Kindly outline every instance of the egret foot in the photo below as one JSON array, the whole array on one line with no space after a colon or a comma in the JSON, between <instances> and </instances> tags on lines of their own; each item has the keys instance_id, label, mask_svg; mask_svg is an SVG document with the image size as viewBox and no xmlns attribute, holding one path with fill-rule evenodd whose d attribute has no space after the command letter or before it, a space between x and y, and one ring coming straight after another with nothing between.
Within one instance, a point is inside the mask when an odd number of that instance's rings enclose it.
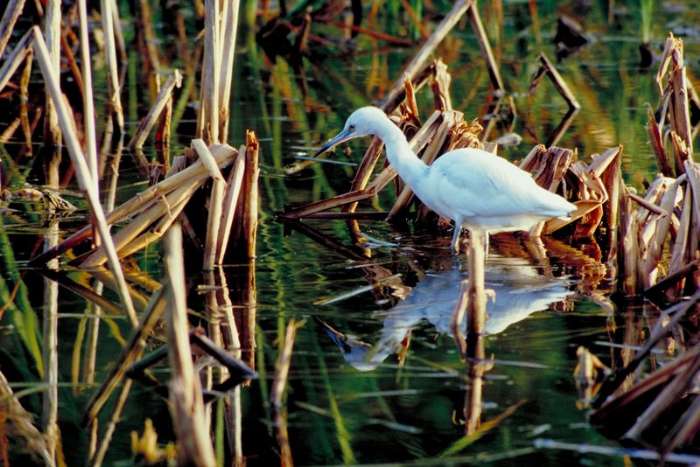
<instances>
[{"instance_id":1,"label":"egret foot","mask_svg":"<svg viewBox=\"0 0 700 467\"><path fill-rule=\"evenodd\" d=\"M451 247L455 254L459 254L460 250L461 231L462 229L461 225L455 223L451 244Z\"/></svg>"}]
</instances>

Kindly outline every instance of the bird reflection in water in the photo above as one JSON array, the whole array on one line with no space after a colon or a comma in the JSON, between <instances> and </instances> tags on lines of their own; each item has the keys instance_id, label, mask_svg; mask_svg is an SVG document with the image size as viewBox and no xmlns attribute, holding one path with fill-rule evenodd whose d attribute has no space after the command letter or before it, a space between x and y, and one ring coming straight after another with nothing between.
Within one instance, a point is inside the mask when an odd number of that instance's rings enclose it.
<instances>
[{"instance_id":1,"label":"bird reflection in water","mask_svg":"<svg viewBox=\"0 0 700 467\"><path fill-rule=\"evenodd\" d=\"M515 323L522 321L535 312L545 310L552 304L564 300L573 294L568 278L556 278L550 273L545 273L522 258L493 256L487 262L485 282L487 288L492 289L497 299L487 303L487 315L483 334L467 333L468 337L465 347L458 341L458 347L465 349L467 385L463 411L465 434L473 434L481 424L483 376L492 367L492 361L485 357L484 335L499 334ZM461 285L467 275L456 258L447 270L427 273L404 300L389 310L377 314L377 318L383 320L382 330L376 343L370 344L336 330L326 322L318 320L325 332L340 349L346 362L362 372L374 370L392 354L405 355L411 331L424 320L431 324L440 334L452 334L452 322L456 304L461 294ZM521 403L506 410L512 413ZM463 339L459 334L454 334L456 340Z\"/></svg>"},{"instance_id":2,"label":"bird reflection in water","mask_svg":"<svg viewBox=\"0 0 700 467\"><path fill-rule=\"evenodd\" d=\"M379 339L372 345L338 331L329 324L318 320L326 333L340 349L346 362L361 371L371 371L381 364L387 357L400 351L411 330L424 320L431 324L441 334L451 334L450 326L454 309L460 293L460 285L467 275L456 259L448 270L437 272L430 272L415 286L406 299L390 309L376 314L383 324ZM572 294L568 279L542 275L539 270L524 259L495 256L487 261L486 276L486 287L495 291L496 301L488 300L485 334L492 335L500 333L513 324L523 320L533 313L547 309L550 304L561 301Z\"/></svg>"}]
</instances>

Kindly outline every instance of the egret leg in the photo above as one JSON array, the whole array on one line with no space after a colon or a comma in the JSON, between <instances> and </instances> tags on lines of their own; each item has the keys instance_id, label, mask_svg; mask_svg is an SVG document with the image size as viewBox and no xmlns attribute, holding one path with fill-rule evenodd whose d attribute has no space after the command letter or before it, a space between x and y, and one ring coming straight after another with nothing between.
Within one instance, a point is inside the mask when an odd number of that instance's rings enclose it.
<instances>
[{"instance_id":1,"label":"egret leg","mask_svg":"<svg viewBox=\"0 0 700 467\"><path fill-rule=\"evenodd\" d=\"M485 231L484 233L485 253L484 258L485 260L488 259L489 252L489 248L490 242L489 243L490 237L488 231Z\"/></svg>"},{"instance_id":2,"label":"egret leg","mask_svg":"<svg viewBox=\"0 0 700 467\"><path fill-rule=\"evenodd\" d=\"M455 225L452 238L451 247L456 254L460 254L459 253L460 248L459 243L461 236L462 225L456 221L455 220Z\"/></svg>"},{"instance_id":3,"label":"egret leg","mask_svg":"<svg viewBox=\"0 0 700 467\"><path fill-rule=\"evenodd\" d=\"M469 258L468 264L469 268L468 313L468 333L472 335L478 335L483 334L484 330L486 315L486 299L484 277L484 255L485 251L484 238L485 232L475 229L470 231Z\"/></svg>"}]
</instances>

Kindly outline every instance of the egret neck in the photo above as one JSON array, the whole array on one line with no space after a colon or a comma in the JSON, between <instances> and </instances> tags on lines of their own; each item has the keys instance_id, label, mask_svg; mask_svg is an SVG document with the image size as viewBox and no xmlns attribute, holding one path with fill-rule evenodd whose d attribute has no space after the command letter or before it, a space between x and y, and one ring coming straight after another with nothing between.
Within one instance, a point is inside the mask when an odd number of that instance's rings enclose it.
<instances>
[{"instance_id":1,"label":"egret neck","mask_svg":"<svg viewBox=\"0 0 700 467\"><path fill-rule=\"evenodd\" d=\"M413 188L417 187L421 179L427 176L428 166L421 160L416 155L411 148L404 134L388 117L384 117L384 121L378 123L374 129L374 134L381 139L385 146L386 150L386 156L390 164L405 183Z\"/></svg>"}]
</instances>

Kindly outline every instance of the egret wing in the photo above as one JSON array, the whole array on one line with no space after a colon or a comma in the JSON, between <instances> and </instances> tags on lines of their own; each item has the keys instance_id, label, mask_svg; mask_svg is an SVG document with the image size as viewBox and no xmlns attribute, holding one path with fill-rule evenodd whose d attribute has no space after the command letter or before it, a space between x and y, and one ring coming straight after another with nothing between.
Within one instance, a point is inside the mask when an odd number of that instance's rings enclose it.
<instances>
[{"instance_id":1,"label":"egret wing","mask_svg":"<svg viewBox=\"0 0 700 467\"><path fill-rule=\"evenodd\" d=\"M437 187L437 195L441 202L464 217L479 216L491 217L516 215L536 211L539 207L535 195L543 189L536 184L530 175L504 159L484 151L470 149L450 151L434 162L433 168L440 181Z\"/></svg>"}]
</instances>

